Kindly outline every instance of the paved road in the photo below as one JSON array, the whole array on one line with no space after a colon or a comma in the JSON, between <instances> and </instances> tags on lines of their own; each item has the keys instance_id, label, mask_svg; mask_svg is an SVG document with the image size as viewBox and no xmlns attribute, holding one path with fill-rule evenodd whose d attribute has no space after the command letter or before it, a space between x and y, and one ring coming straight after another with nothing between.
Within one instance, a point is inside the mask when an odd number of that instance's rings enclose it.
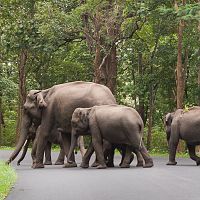
<instances>
[{"instance_id":1,"label":"paved road","mask_svg":"<svg viewBox=\"0 0 200 200\"><path fill-rule=\"evenodd\" d=\"M44 169L37 169L33 170L30 166L31 162L29 154L21 165L22 166L16 166L16 162L13 162L12 166L16 169L18 175L18 179L14 187L6 200L86 200L137 200L188 200L200 200L200 186L199 182L200 174L200 167L195 166L195 163L189 159L178 159L179 166L166 166L167 158L154 158L155 167L148 169L138 168L134 167L135 163L133 163L131 169L121 169L118 167L100 170L90 168L86 169L76 168L67 169L60 166L49 166ZM12 151L0 151L0 159L5 160ZM117 156L115 160L116 164L118 164L121 156ZM53 159L54 161L58 153L53 153ZM80 156L76 156L78 163L80 163Z\"/></svg>"}]
</instances>

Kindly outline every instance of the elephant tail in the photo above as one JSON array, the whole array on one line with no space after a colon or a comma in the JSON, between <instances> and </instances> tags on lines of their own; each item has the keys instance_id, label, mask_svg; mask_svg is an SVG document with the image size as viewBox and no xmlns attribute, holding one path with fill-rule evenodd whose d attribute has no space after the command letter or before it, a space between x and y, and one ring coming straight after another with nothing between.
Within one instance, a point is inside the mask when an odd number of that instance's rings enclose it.
<instances>
[{"instance_id":1,"label":"elephant tail","mask_svg":"<svg viewBox=\"0 0 200 200\"><path fill-rule=\"evenodd\" d=\"M144 131L144 127L143 123L139 125L139 133L141 134L139 134L141 138L140 137L139 147L139 151L142 147L142 144Z\"/></svg>"}]
</instances>

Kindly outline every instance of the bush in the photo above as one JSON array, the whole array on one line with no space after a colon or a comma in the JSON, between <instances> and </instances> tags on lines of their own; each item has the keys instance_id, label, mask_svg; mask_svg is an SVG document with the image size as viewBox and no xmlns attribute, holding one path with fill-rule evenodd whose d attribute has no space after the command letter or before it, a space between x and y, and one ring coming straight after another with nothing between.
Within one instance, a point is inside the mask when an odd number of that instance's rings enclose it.
<instances>
[{"instance_id":1,"label":"bush","mask_svg":"<svg viewBox=\"0 0 200 200\"><path fill-rule=\"evenodd\" d=\"M152 136L151 147L150 152L153 153L167 153L168 151L168 147L166 138L166 134L162 127L156 126L154 128L153 126L152 132ZM147 134L146 133L144 138L145 143L146 145L147 135ZM145 134L146 132L147 133L146 129L145 130Z\"/></svg>"}]
</instances>

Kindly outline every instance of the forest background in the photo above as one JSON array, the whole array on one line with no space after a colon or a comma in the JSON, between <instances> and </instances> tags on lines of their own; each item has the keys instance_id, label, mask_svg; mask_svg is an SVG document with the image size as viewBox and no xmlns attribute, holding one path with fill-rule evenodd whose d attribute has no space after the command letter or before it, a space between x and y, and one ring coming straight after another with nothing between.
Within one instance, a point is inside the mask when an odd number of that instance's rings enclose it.
<instances>
[{"instance_id":1,"label":"forest background","mask_svg":"<svg viewBox=\"0 0 200 200\"><path fill-rule=\"evenodd\" d=\"M164 115L179 108L187 108L194 105L200 105L200 0L99 0L1 0L0 7L0 113L3 118L0 122L0 146L14 146L18 137L22 111L27 92L31 89L45 89L57 84L79 80L96 82L108 86L116 97L118 103L136 108L145 122L145 141L148 149L152 152L167 152L167 145L163 122Z\"/></svg>"}]
</instances>

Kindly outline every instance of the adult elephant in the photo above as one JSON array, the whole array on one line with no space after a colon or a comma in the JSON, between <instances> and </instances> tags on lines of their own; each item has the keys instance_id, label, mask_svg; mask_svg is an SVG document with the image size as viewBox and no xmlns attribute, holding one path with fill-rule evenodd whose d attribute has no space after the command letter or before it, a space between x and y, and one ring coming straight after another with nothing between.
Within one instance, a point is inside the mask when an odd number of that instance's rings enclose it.
<instances>
[{"instance_id":1,"label":"adult elephant","mask_svg":"<svg viewBox=\"0 0 200 200\"><path fill-rule=\"evenodd\" d=\"M200 158L196 155L195 150L196 145L200 145L200 107L196 106L184 111L183 109L179 109L174 112L170 113L168 113L165 117L165 126L169 148L169 161L166 165L176 165L177 163L175 159L176 154L176 150L180 139L184 140L186 143L187 147L189 151L190 158L195 161L197 165L200 165Z\"/></svg>"},{"instance_id":2,"label":"adult elephant","mask_svg":"<svg viewBox=\"0 0 200 200\"><path fill-rule=\"evenodd\" d=\"M46 90L38 91L31 91L27 96L26 101L24 105L24 111L23 115L21 133L17 147L12 156L15 157L15 155L22 147L25 141L27 134L29 126L30 127L33 120L40 125L40 133L37 141L36 160L35 165L34 163L33 168L44 168L43 159L44 151L48 136L51 134L51 131L54 127L62 130L62 135L64 147L65 154L67 155L70 147L71 137L71 117L74 110L79 107L90 107L96 105L112 104L116 104L116 100L111 92L107 87L102 85L90 82L76 81L78 82L73 82L56 85ZM75 163L69 167L75 167L77 163ZM74 154L70 159L74 160Z\"/></svg>"},{"instance_id":3,"label":"adult elephant","mask_svg":"<svg viewBox=\"0 0 200 200\"><path fill-rule=\"evenodd\" d=\"M71 146L68 157L68 163L74 163L70 159L72 155L75 145L76 140L79 135L89 132L92 137L92 141L99 164L98 168L106 168L106 165L103 152L103 148L102 144L104 139L113 144L121 144L126 145L126 153L122 163L120 167L129 167L130 163L130 156L132 151L139 151L142 155L145 162L144 167L153 167L153 160L149 155L144 145L142 140L143 134L143 130L144 126L141 118L137 111L132 108L124 106L116 105L105 105L103 106L96 106L89 108L77 108L74 112L72 116L72 139ZM82 167L88 166L90 155L85 154L89 157L83 159Z\"/></svg>"}]
</instances>

